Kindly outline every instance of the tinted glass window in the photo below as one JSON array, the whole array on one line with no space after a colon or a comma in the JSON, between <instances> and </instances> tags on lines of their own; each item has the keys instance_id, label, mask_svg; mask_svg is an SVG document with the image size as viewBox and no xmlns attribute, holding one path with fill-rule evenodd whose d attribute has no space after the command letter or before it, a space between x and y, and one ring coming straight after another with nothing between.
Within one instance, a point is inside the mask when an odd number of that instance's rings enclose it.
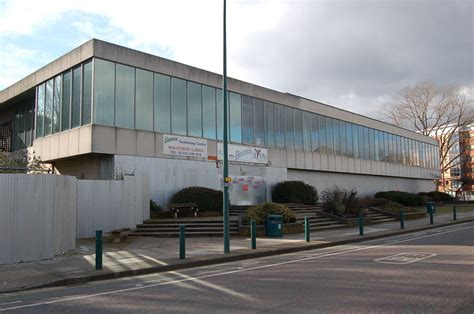
<instances>
[{"instance_id":1,"label":"tinted glass window","mask_svg":"<svg viewBox=\"0 0 474 314\"><path fill-rule=\"evenodd\" d=\"M188 120L188 135L198 137L202 137L202 104L201 85L196 83L191 82L187 82L187 102L188 106L187 110Z\"/></svg>"},{"instance_id":2,"label":"tinted glass window","mask_svg":"<svg viewBox=\"0 0 474 314\"><path fill-rule=\"evenodd\" d=\"M216 93L215 88L203 85L202 87L203 111L203 137L210 139L216 139Z\"/></svg>"},{"instance_id":3,"label":"tinted glass window","mask_svg":"<svg viewBox=\"0 0 474 314\"><path fill-rule=\"evenodd\" d=\"M250 144L254 144L254 118L253 105L253 101L252 97L248 96L242 96L242 139L243 143Z\"/></svg>"},{"instance_id":4,"label":"tinted glass window","mask_svg":"<svg viewBox=\"0 0 474 314\"><path fill-rule=\"evenodd\" d=\"M353 154L354 158L361 158L359 151L359 146L360 146L359 142L359 138L360 138L358 133L359 129L358 125L354 124L351 125L352 131L352 142Z\"/></svg>"},{"instance_id":5,"label":"tinted glass window","mask_svg":"<svg viewBox=\"0 0 474 314\"><path fill-rule=\"evenodd\" d=\"M223 94L222 89L216 89L216 112L217 116L216 117L217 133L217 137L219 140L223 140Z\"/></svg>"},{"instance_id":6,"label":"tinted glass window","mask_svg":"<svg viewBox=\"0 0 474 314\"><path fill-rule=\"evenodd\" d=\"M71 96L71 90L72 86L71 85L72 81L71 76L71 72L69 71L65 73L64 72L63 79L62 100L61 119L61 131L68 130L70 127L70 116Z\"/></svg>"},{"instance_id":7,"label":"tinted glass window","mask_svg":"<svg viewBox=\"0 0 474 314\"><path fill-rule=\"evenodd\" d=\"M135 128L145 130L153 131L153 91L154 87L153 80L153 73L149 71L145 71L140 69L136 69L136 112Z\"/></svg>"},{"instance_id":8,"label":"tinted glass window","mask_svg":"<svg viewBox=\"0 0 474 314\"><path fill-rule=\"evenodd\" d=\"M288 107L284 107L285 109L285 138L286 148L289 149L294 149L294 119L293 108Z\"/></svg>"},{"instance_id":9,"label":"tinted glass window","mask_svg":"<svg viewBox=\"0 0 474 314\"><path fill-rule=\"evenodd\" d=\"M170 77L168 76L155 73L154 76L154 130L160 132L165 133L169 133L171 130L171 96Z\"/></svg>"},{"instance_id":10,"label":"tinted glass window","mask_svg":"<svg viewBox=\"0 0 474 314\"><path fill-rule=\"evenodd\" d=\"M265 145L271 147L275 146L275 122L274 105L273 103L267 102L265 100L264 105L265 129Z\"/></svg>"},{"instance_id":11,"label":"tinted glass window","mask_svg":"<svg viewBox=\"0 0 474 314\"><path fill-rule=\"evenodd\" d=\"M183 135L186 135L186 115L187 117L186 108L186 81L176 78L171 78L171 125L172 133Z\"/></svg>"},{"instance_id":12,"label":"tinted glass window","mask_svg":"<svg viewBox=\"0 0 474 314\"><path fill-rule=\"evenodd\" d=\"M253 99L254 103L254 124L255 144L259 146L260 146L264 145L265 129L264 113L263 100L255 98Z\"/></svg>"},{"instance_id":13,"label":"tinted glass window","mask_svg":"<svg viewBox=\"0 0 474 314\"><path fill-rule=\"evenodd\" d=\"M52 132L56 133L60 131L60 112L61 108L62 92L62 76L60 75L54 78L54 91L53 108L52 117L53 121Z\"/></svg>"},{"instance_id":14,"label":"tinted glass window","mask_svg":"<svg viewBox=\"0 0 474 314\"><path fill-rule=\"evenodd\" d=\"M46 90L45 107L44 128L44 135L50 135L52 131L52 126L53 94L53 90L54 83L53 79L46 81Z\"/></svg>"},{"instance_id":15,"label":"tinted glass window","mask_svg":"<svg viewBox=\"0 0 474 314\"><path fill-rule=\"evenodd\" d=\"M373 129L369 129L369 147L370 157L369 155L370 160L375 160L375 140L374 131Z\"/></svg>"},{"instance_id":16,"label":"tinted glass window","mask_svg":"<svg viewBox=\"0 0 474 314\"><path fill-rule=\"evenodd\" d=\"M94 59L94 104L93 108L94 114L94 123L109 126L113 126L114 124L115 80L115 64L111 62L99 59ZM64 77L66 87L66 73ZM63 115L63 122L64 120L64 113Z\"/></svg>"},{"instance_id":17,"label":"tinted glass window","mask_svg":"<svg viewBox=\"0 0 474 314\"><path fill-rule=\"evenodd\" d=\"M80 117L81 111L80 107L81 95L81 67L76 67L78 68L73 69L72 95L71 122L71 126L72 128L80 126Z\"/></svg>"},{"instance_id":18,"label":"tinted glass window","mask_svg":"<svg viewBox=\"0 0 474 314\"><path fill-rule=\"evenodd\" d=\"M352 124L348 122L346 124L346 138L347 148L346 153L348 157L354 157L353 149L352 130Z\"/></svg>"},{"instance_id":19,"label":"tinted glass window","mask_svg":"<svg viewBox=\"0 0 474 314\"><path fill-rule=\"evenodd\" d=\"M82 98L82 125L91 124L91 116L92 94L92 61L89 62L84 64L83 67L83 84L82 93L83 91Z\"/></svg>"},{"instance_id":20,"label":"tinted glass window","mask_svg":"<svg viewBox=\"0 0 474 314\"><path fill-rule=\"evenodd\" d=\"M340 136L341 148L340 146L341 151L341 155L346 156L347 154L347 146L346 127L346 122L344 121L340 121Z\"/></svg>"},{"instance_id":21,"label":"tinted glass window","mask_svg":"<svg viewBox=\"0 0 474 314\"><path fill-rule=\"evenodd\" d=\"M333 120L332 118L326 117L326 137L327 153L330 154L334 154L334 137Z\"/></svg>"},{"instance_id":22,"label":"tinted glass window","mask_svg":"<svg viewBox=\"0 0 474 314\"><path fill-rule=\"evenodd\" d=\"M230 96L230 139L232 142L236 142L240 143L242 141L241 128L242 115L241 102L242 102L240 94L232 93L231 91Z\"/></svg>"},{"instance_id":23,"label":"tinted glass window","mask_svg":"<svg viewBox=\"0 0 474 314\"><path fill-rule=\"evenodd\" d=\"M302 121L303 137L303 147L305 151L312 151L311 130L312 132L311 126L312 114L309 112L303 111Z\"/></svg>"},{"instance_id":24,"label":"tinted glass window","mask_svg":"<svg viewBox=\"0 0 474 314\"><path fill-rule=\"evenodd\" d=\"M319 150L319 126L318 115L314 114L311 114L312 118L311 132L312 150L314 152L318 152Z\"/></svg>"},{"instance_id":25,"label":"tinted glass window","mask_svg":"<svg viewBox=\"0 0 474 314\"><path fill-rule=\"evenodd\" d=\"M115 110L115 126L125 128L134 128L134 124L135 116L134 112L135 88L135 68L128 66L117 64L116 67L116 83Z\"/></svg>"},{"instance_id":26,"label":"tinted glass window","mask_svg":"<svg viewBox=\"0 0 474 314\"><path fill-rule=\"evenodd\" d=\"M326 121L326 117L322 116L318 116L319 132L319 152L322 153L326 153L328 152L327 141L327 136Z\"/></svg>"},{"instance_id":27,"label":"tinted glass window","mask_svg":"<svg viewBox=\"0 0 474 314\"><path fill-rule=\"evenodd\" d=\"M340 123L341 121L333 118L334 141L334 153L337 155L341 155L341 140L340 129L341 131Z\"/></svg>"},{"instance_id":28,"label":"tinted glass window","mask_svg":"<svg viewBox=\"0 0 474 314\"><path fill-rule=\"evenodd\" d=\"M294 132L295 142L295 149L302 150L303 148L303 137L302 118L302 111L297 109L294 109L294 120L295 120L294 124L295 134Z\"/></svg>"},{"instance_id":29,"label":"tinted glass window","mask_svg":"<svg viewBox=\"0 0 474 314\"><path fill-rule=\"evenodd\" d=\"M285 114L283 105L275 104L275 131L276 147L283 148L285 147Z\"/></svg>"}]
</instances>

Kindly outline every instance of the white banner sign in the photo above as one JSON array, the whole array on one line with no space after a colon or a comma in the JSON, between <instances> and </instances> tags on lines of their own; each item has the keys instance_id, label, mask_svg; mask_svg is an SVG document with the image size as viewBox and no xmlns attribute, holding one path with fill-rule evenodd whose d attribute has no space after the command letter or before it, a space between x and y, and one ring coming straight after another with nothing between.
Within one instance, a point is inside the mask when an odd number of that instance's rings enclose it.
<instances>
[{"instance_id":1,"label":"white banner sign","mask_svg":"<svg viewBox=\"0 0 474 314\"><path fill-rule=\"evenodd\" d=\"M229 144L228 147L228 155L229 161L245 162L250 163L257 163L268 164L268 153L267 149L254 147L244 146ZM222 143L218 143L218 159L223 161L223 147Z\"/></svg>"},{"instance_id":2,"label":"white banner sign","mask_svg":"<svg viewBox=\"0 0 474 314\"><path fill-rule=\"evenodd\" d=\"M184 136L169 135L163 134L163 153L168 155L183 156L195 157L206 158L208 157L207 140L206 139L183 137Z\"/></svg>"}]
</instances>

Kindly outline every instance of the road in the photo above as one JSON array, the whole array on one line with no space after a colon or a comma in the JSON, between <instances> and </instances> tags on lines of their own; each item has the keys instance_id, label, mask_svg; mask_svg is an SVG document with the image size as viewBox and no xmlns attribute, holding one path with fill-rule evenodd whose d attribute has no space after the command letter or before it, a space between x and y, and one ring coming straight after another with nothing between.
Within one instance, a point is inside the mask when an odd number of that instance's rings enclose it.
<instances>
[{"instance_id":1,"label":"road","mask_svg":"<svg viewBox=\"0 0 474 314\"><path fill-rule=\"evenodd\" d=\"M343 246L197 268L180 271L118 279L73 286L36 290L0 296L0 311L55 313L61 312L78 313L93 312L97 313L124 312L194 312L201 313L224 312L339 312L409 312L474 313L474 222L399 236Z\"/></svg>"}]
</instances>

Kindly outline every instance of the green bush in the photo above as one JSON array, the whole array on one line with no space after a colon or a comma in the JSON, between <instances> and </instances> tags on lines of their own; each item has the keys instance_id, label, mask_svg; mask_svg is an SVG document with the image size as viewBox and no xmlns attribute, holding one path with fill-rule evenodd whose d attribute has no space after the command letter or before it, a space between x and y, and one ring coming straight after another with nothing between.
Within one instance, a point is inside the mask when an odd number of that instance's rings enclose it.
<instances>
[{"instance_id":1,"label":"green bush","mask_svg":"<svg viewBox=\"0 0 474 314\"><path fill-rule=\"evenodd\" d=\"M162 208L154 201L150 199L150 211L154 212L158 212L162 211Z\"/></svg>"},{"instance_id":2,"label":"green bush","mask_svg":"<svg viewBox=\"0 0 474 314\"><path fill-rule=\"evenodd\" d=\"M375 207L381 207L391 201L381 198L368 197L364 197L359 199L360 205L361 208L366 209L364 208Z\"/></svg>"},{"instance_id":3,"label":"green bush","mask_svg":"<svg viewBox=\"0 0 474 314\"><path fill-rule=\"evenodd\" d=\"M176 193L171 199L171 203L196 203L200 211L211 211L215 210L222 211L222 205L223 195L222 191L216 190L211 189L203 187L188 187Z\"/></svg>"},{"instance_id":4,"label":"green bush","mask_svg":"<svg viewBox=\"0 0 474 314\"><path fill-rule=\"evenodd\" d=\"M279 203L297 203L312 204L316 204L318 200L318 194L316 189L312 186L305 183L301 181L283 181L275 185L272 190L272 201Z\"/></svg>"},{"instance_id":5,"label":"green bush","mask_svg":"<svg viewBox=\"0 0 474 314\"><path fill-rule=\"evenodd\" d=\"M275 203L268 202L263 204L248 208L243 216L242 223L247 225L250 224L251 220L255 220L257 224L264 224L265 220L268 215L277 214L283 216L283 222L285 223L296 222L296 217L294 213L284 205Z\"/></svg>"},{"instance_id":6,"label":"green bush","mask_svg":"<svg viewBox=\"0 0 474 314\"><path fill-rule=\"evenodd\" d=\"M439 203L442 202L450 202L454 200L454 197L446 193L437 191L433 191L429 192L422 192L417 194L419 195L426 198L426 201Z\"/></svg>"},{"instance_id":7,"label":"green bush","mask_svg":"<svg viewBox=\"0 0 474 314\"><path fill-rule=\"evenodd\" d=\"M408 206L420 206L425 204L425 201L423 197L419 195L406 192L396 191L387 191L385 192L380 192L376 193L374 197L377 198L383 198L403 205Z\"/></svg>"},{"instance_id":8,"label":"green bush","mask_svg":"<svg viewBox=\"0 0 474 314\"><path fill-rule=\"evenodd\" d=\"M360 200L357 196L357 191L353 190L349 191L336 187L332 187L334 188L327 189L322 192L323 207L326 211L335 215L346 217L355 217L359 215L361 208L361 204Z\"/></svg>"},{"instance_id":9,"label":"green bush","mask_svg":"<svg viewBox=\"0 0 474 314\"><path fill-rule=\"evenodd\" d=\"M383 198L365 197L360 199L361 208L363 209L371 207L374 207L382 209L386 211L392 212L397 214L403 209L405 213L419 212L419 210L412 208L403 206L403 205Z\"/></svg>"}]
</instances>

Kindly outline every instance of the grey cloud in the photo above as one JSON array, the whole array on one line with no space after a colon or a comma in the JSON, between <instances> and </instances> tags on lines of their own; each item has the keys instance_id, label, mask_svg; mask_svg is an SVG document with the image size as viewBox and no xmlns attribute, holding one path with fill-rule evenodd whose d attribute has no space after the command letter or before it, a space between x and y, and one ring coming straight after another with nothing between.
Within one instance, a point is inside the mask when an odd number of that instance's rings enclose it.
<instances>
[{"instance_id":1,"label":"grey cloud","mask_svg":"<svg viewBox=\"0 0 474 314\"><path fill-rule=\"evenodd\" d=\"M248 70L248 77L242 78L271 88L293 93L365 114L374 116L382 104L380 100L394 94L404 86L423 80L431 80L442 85L474 85L473 70L473 20L474 6L472 1L298 1L290 3L287 13L272 32L251 34L244 48L229 56L240 66ZM335 103L351 92L357 96L354 107L341 103Z\"/></svg>"}]
</instances>

